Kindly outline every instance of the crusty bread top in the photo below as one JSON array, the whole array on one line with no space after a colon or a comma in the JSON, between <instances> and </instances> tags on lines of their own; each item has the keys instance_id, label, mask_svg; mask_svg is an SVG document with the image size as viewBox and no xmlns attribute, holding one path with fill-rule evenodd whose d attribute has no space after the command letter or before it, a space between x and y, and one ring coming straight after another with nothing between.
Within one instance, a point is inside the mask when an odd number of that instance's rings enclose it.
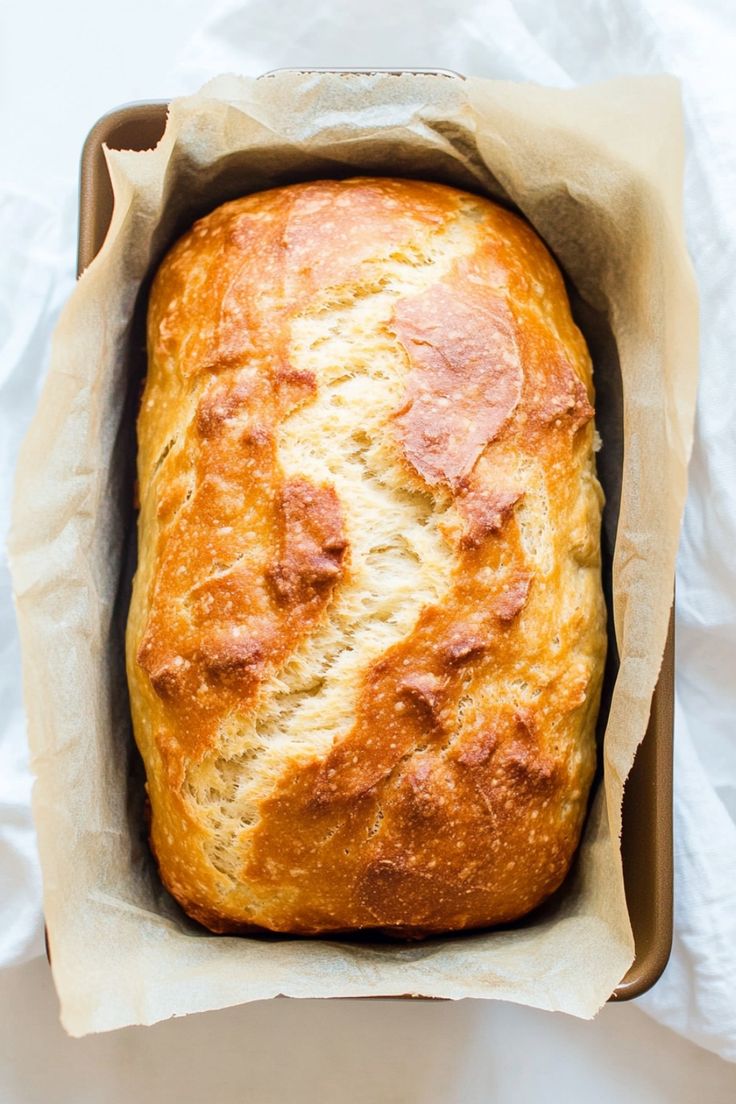
<instances>
[{"instance_id":1,"label":"crusty bread top","mask_svg":"<svg viewBox=\"0 0 736 1104\"><path fill-rule=\"evenodd\" d=\"M601 493L594 472L591 367L585 344L573 322L561 275L538 237L521 219L487 200L439 185L386 178L296 184L227 203L199 222L169 252L155 279L148 312L149 370L139 418L139 561L128 628L128 668L135 732L146 766L152 813L152 842L165 883L189 913L216 931L264 928L302 933L376 927L408 935L504 922L529 910L560 884L578 840L595 759L594 732L605 646L599 555Z\"/></svg>"}]
</instances>

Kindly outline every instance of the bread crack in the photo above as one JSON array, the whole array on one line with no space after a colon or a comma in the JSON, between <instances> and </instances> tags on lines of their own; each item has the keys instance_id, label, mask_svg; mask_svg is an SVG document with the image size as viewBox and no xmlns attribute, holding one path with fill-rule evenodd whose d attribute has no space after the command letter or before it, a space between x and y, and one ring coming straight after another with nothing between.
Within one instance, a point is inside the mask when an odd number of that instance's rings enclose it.
<instances>
[{"instance_id":1,"label":"bread crack","mask_svg":"<svg viewBox=\"0 0 736 1104\"><path fill-rule=\"evenodd\" d=\"M286 479L303 478L318 486L333 487L343 509L351 560L325 607L322 621L260 689L256 711L234 719L219 741L232 749L233 772L240 773L239 785L223 801L237 833L257 824L259 806L281 776L296 763L322 756L352 728L362 679L372 662L411 632L424 607L441 601L450 588L455 555L440 526L451 498L445 489L409 485L405 464L394 439L392 420L405 392L406 353L392 330L391 320L396 302L403 296L420 292L474 245L471 228L456 219L440 232L430 232L422 242L361 264L361 281L325 289L293 322L289 359L291 370L317 379L316 398L291 411L279 426L278 455ZM258 769L247 769L254 758Z\"/></svg>"}]
</instances>

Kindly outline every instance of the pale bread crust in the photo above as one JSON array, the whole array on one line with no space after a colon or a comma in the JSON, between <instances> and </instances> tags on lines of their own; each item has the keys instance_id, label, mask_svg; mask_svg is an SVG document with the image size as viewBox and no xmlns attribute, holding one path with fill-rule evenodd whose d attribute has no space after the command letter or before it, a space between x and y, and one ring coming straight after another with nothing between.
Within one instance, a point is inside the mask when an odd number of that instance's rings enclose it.
<instances>
[{"instance_id":1,"label":"pale bread crust","mask_svg":"<svg viewBox=\"0 0 736 1104\"><path fill-rule=\"evenodd\" d=\"M188 913L216 932L270 929L303 934L378 928L404 937L497 924L524 915L560 886L578 842L595 764L595 729L606 643L600 564L601 492L595 474L591 363L555 263L528 224L496 204L445 186L402 180L359 179L293 185L229 202L201 220L168 252L151 290L148 320L149 369L139 415L139 560L128 623L127 666L135 734L147 771L152 844L164 883Z\"/></svg>"}]
</instances>

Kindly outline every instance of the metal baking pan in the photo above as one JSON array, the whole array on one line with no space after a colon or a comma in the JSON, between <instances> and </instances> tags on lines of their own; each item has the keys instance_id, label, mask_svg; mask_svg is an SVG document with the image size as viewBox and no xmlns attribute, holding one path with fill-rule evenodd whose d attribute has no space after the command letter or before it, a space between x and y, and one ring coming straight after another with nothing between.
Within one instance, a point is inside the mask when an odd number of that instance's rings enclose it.
<instances>
[{"instance_id":1,"label":"metal baking pan","mask_svg":"<svg viewBox=\"0 0 736 1104\"><path fill-rule=\"evenodd\" d=\"M673 893L672 784L674 684L674 635L672 618L661 671L654 693L648 729L638 751L626 788L623 806L622 854L627 902L635 943L635 961L609 999L626 1001L642 994L658 980L669 958L672 938ZM102 147L140 151L155 147L164 131L167 111L166 101L129 104L102 117L93 127L85 141L81 161L78 261L80 275L95 257L103 243L112 217L112 191Z\"/></svg>"}]
</instances>

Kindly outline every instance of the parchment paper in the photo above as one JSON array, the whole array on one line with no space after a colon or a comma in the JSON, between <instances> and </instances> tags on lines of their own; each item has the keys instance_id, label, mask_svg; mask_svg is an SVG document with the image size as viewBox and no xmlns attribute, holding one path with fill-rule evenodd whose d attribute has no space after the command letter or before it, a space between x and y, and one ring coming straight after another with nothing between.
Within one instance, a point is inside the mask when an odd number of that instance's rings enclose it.
<instances>
[{"instance_id":1,"label":"parchment paper","mask_svg":"<svg viewBox=\"0 0 736 1104\"><path fill-rule=\"evenodd\" d=\"M419 994L440 997L502 998L586 1017L596 1014L634 958L618 845L623 784L644 731L665 641L691 437L697 362L696 297L681 230L682 139L678 83L667 77L622 79L572 91L493 81L412 75L283 74L256 80L224 76L172 105L166 133L155 152L108 152L116 206L104 248L78 283L56 330L50 373L19 462L10 550L24 655L24 685L36 781L34 796L52 963L65 1028L74 1036L283 994L302 997ZM592 805L578 862L560 894L529 919L510 929L402 945L348 941L213 937L188 920L161 888L146 847L140 769L132 744L122 657L122 634L134 548L132 509L133 420L142 362L141 326L147 280L172 239L196 217L228 198L293 180L359 173L406 175L442 180L511 201L528 217L556 254L579 295L578 309L596 360L598 419L605 444L598 460L607 494L606 545L618 523L613 568L613 617L620 659L603 743L603 778Z\"/></svg>"}]
</instances>

